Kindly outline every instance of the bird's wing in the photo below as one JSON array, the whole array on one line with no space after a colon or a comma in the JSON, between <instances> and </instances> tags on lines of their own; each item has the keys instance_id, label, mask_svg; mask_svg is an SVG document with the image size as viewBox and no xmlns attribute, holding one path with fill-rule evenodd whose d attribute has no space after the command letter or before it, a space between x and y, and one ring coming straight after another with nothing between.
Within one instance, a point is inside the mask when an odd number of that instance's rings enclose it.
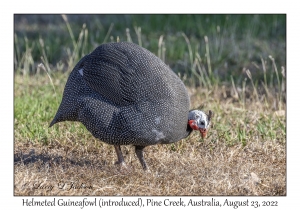
<instances>
[{"instance_id":1,"label":"bird's wing","mask_svg":"<svg viewBox=\"0 0 300 210\"><path fill-rule=\"evenodd\" d=\"M134 90L133 77L134 71L128 63L128 58L124 52L117 48L115 48L110 45L102 45L99 47L86 58L78 72L83 78L87 85L97 92L110 101L115 104L124 106L134 102L133 94L132 93Z\"/></svg>"}]
</instances>

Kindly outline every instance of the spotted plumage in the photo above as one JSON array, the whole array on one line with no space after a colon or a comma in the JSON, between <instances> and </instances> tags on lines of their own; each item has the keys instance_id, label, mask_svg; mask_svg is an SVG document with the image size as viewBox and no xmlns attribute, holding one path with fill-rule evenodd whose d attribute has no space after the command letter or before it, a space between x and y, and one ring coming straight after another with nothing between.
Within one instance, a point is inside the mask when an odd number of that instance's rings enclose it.
<instances>
[{"instance_id":1,"label":"spotted plumage","mask_svg":"<svg viewBox=\"0 0 300 210\"><path fill-rule=\"evenodd\" d=\"M131 144L136 146L136 153L144 169L148 168L143 157L143 148L149 145L171 143L186 137L191 133L192 129L188 123L189 109L190 104L187 90L182 82L166 64L153 54L147 50L133 43L122 42L114 43L102 44L91 53L82 58L74 68L69 77L65 87L61 104L50 126L62 121L79 121L97 138L104 142L114 145L117 153L119 163L124 163L120 145L127 145Z\"/></svg>"}]
</instances>

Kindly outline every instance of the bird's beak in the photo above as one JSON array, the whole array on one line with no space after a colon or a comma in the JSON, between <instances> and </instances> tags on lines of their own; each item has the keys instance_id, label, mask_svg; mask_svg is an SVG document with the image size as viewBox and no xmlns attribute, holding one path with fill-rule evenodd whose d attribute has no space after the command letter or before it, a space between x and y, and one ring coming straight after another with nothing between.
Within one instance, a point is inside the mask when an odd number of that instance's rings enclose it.
<instances>
[{"instance_id":1,"label":"bird's beak","mask_svg":"<svg viewBox=\"0 0 300 210\"><path fill-rule=\"evenodd\" d=\"M207 129L206 129L199 128L200 133L203 140L207 135L208 131Z\"/></svg>"},{"instance_id":2,"label":"bird's beak","mask_svg":"<svg viewBox=\"0 0 300 210\"><path fill-rule=\"evenodd\" d=\"M188 123L193 130L199 130L201 135L202 139L206 137L207 135L208 129L203 128L199 128L196 121L194 120L189 120L189 121Z\"/></svg>"}]
</instances>

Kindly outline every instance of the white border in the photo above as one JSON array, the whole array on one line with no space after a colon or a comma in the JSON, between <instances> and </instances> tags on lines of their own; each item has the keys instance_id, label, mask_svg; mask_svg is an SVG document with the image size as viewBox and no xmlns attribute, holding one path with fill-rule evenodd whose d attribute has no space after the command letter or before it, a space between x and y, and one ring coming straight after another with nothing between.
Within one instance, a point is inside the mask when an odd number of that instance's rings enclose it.
<instances>
[{"instance_id":1,"label":"white border","mask_svg":"<svg viewBox=\"0 0 300 210\"><path fill-rule=\"evenodd\" d=\"M300 77L299 73L299 36L299 11L296 10L297 6L290 2L260 1L254 0L241 3L241 1L218 1L214 0L208 1L181 1L175 2L154 0L145 2L137 1L89 1L79 2L61 1L53 0L49 2L45 2L28 0L29 1L12 1L6 4L2 3L1 16L1 68L0 87L2 99L1 101L0 126L2 132L1 141L1 177L0 182L1 204L1 208L6 209L19 209L22 205L22 199L32 197L13 197L13 14L18 13L115 13L177 13L175 14L184 13L283 13L287 13L287 68L287 118L288 122L287 131L287 192L287 196L281 197L228 197L235 200L242 199L259 200L257 201L270 200L275 200L279 201L280 209L284 207L299 207L299 158L299 139L297 139L296 132L298 124L297 115L299 93L297 85ZM80 200L84 197L62 197L65 199ZM152 197L157 200L164 200L166 197ZM214 197L219 200L225 200L227 197ZM36 199L42 199L45 197L33 197ZM199 197L204 199L208 199L211 197ZM50 208L48 207L39 207L38 209Z\"/></svg>"}]
</instances>

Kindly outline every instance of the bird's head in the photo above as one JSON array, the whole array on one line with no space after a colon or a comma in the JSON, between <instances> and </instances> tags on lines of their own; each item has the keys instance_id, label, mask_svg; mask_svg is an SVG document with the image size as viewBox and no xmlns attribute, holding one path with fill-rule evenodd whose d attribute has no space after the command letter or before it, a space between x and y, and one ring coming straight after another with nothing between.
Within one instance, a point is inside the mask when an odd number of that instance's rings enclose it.
<instances>
[{"instance_id":1,"label":"bird's head","mask_svg":"<svg viewBox=\"0 0 300 210\"><path fill-rule=\"evenodd\" d=\"M189 112L188 119L188 125L194 130L199 130L201 134L201 137L204 138L206 137L211 123L211 119L213 114L211 110L210 109L208 114L207 114L202 111L198 110L192 110Z\"/></svg>"}]
</instances>

